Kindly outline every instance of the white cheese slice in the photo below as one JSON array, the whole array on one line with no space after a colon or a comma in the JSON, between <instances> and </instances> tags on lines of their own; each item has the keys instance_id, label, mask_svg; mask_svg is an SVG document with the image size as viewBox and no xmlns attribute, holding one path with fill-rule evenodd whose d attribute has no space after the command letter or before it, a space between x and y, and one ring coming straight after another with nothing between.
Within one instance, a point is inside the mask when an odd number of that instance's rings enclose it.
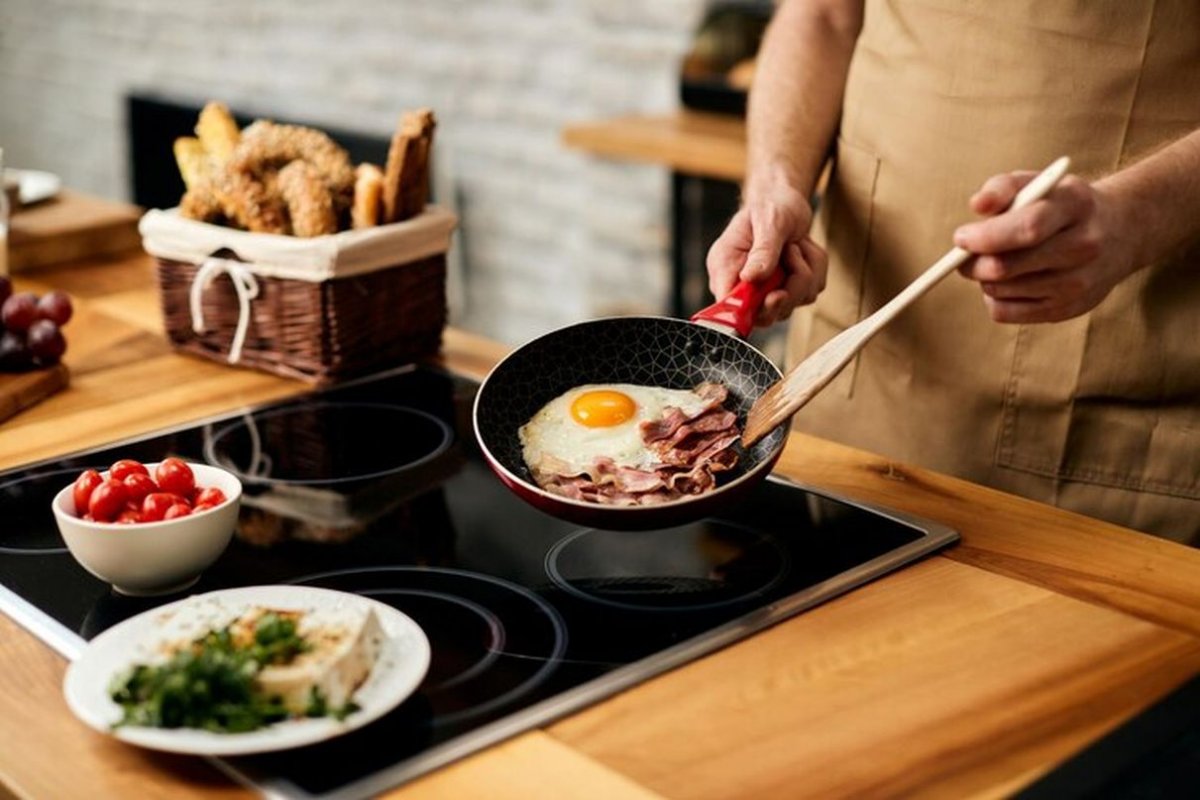
<instances>
[{"instance_id":1,"label":"white cheese slice","mask_svg":"<svg viewBox=\"0 0 1200 800\"><path fill-rule=\"evenodd\" d=\"M380 653L385 635L374 611L361 608L337 609L305 613L298 618L297 632L311 645L311 649L299 655L287 665L271 665L262 669L256 679L265 694L280 696L288 710L302 716L309 707L313 689L319 692L330 712L343 708L350 702L355 691L368 677Z\"/></svg>"}]
</instances>

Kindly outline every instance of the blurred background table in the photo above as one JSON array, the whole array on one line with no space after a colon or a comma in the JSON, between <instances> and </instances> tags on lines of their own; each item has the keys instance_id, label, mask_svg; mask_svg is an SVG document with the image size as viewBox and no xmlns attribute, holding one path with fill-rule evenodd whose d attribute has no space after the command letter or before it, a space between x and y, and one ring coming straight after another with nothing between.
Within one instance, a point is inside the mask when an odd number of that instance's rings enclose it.
<instances>
[{"instance_id":1,"label":"blurred background table","mask_svg":"<svg viewBox=\"0 0 1200 800\"><path fill-rule=\"evenodd\" d=\"M54 198L18 209L10 219L8 268L11 273L25 272L82 258L119 254L141 248L137 227L142 210L132 204L109 200L70 190L62 190Z\"/></svg>"}]
</instances>

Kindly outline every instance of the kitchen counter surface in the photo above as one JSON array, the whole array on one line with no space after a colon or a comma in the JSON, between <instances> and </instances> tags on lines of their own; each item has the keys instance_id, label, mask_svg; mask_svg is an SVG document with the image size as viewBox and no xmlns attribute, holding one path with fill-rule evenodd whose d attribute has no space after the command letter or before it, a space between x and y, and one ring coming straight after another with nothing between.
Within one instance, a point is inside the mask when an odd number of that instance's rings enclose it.
<instances>
[{"instance_id":1,"label":"kitchen counter surface","mask_svg":"<svg viewBox=\"0 0 1200 800\"><path fill-rule=\"evenodd\" d=\"M809 484L936 519L961 531L963 542L945 552L536 731L524 734L394 791L388 797L636 798L657 797L1003 796L1033 780L1200 671L1200 552L809 437L793 435L778 470ZM67 328L71 387L0 425L0 467L10 466L306 390L303 384L173 354L163 340L151 262L139 253L46 269L16 282L18 289L66 288L76 300L77 315ZM87 729L70 715L61 696L65 660L6 618L0 620L0 797L63 797L87 788L90 797L249 797L205 761L138 750ZM506 350L495 344L454 329L446 333L444 364L457 371L480 377Z\"/></svg>"}]
</instances>

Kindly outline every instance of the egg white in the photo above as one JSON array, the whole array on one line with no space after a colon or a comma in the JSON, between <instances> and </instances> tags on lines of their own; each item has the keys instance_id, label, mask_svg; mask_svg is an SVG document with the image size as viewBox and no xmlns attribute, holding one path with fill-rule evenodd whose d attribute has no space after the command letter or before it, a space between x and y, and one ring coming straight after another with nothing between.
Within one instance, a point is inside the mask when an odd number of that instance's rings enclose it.
<instances>
[{"instance_id":1,"label":"egg white","mask_svg":"<svg viewBox=\"0 0 1200 800\"><path fill-rule=\"evenodd\" d=\"M707 402L692 391L628 384L589 384L572 388L544 405L519 431L525 461L535 473L545 470L541 467L548 457L563 462L571 472L584 472L599 457L611 458L618 465L643 469L655 466L659 460L643 443L640 425L644 422L661 419L669 407L678 407L689 417L701 414ZM580 394L599 390L619 391L631 398L636 406L634 416L620 424L606 427L588 427L575 420L571 413L571 405Z\"/></svg>"}]
</instances>

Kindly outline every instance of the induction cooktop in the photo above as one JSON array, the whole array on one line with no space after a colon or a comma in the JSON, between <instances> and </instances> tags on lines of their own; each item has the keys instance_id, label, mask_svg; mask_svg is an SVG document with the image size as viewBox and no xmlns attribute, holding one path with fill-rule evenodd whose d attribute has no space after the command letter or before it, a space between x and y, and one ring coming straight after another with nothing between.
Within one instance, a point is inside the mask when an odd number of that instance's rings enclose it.
<instances>
[{"instance_id":1,"label":"induction cooktop","mask_svg":"<svg viewBox=\"0 0 1200 800\"><path fill-rule=\"evenodd\" d=\"M351 591L394 605L421 625L432 643L432 666L417 692L386 717L339 738L295 750L215 761L227 773L271 797L356 798L378 793L529 728L536 727L758 631L901 567L957 540L957 533L941 525L772 477L722 515L671 529L630 533L577 528L527 506L490 473L474 444L469 413L478 384L432 367L412 365L335 388L0 473L0 609L68 658L76 658L88 640L127 617L188 594L244 585L291 583ZM216 464L239 474L245 490L236 536L221 558L185 593L144 599L122 596L80 568L67 551L50 512L50 497L86 467L103 469L119 457L155 462L169 455Z\"/></svg>"}]
</instances>

